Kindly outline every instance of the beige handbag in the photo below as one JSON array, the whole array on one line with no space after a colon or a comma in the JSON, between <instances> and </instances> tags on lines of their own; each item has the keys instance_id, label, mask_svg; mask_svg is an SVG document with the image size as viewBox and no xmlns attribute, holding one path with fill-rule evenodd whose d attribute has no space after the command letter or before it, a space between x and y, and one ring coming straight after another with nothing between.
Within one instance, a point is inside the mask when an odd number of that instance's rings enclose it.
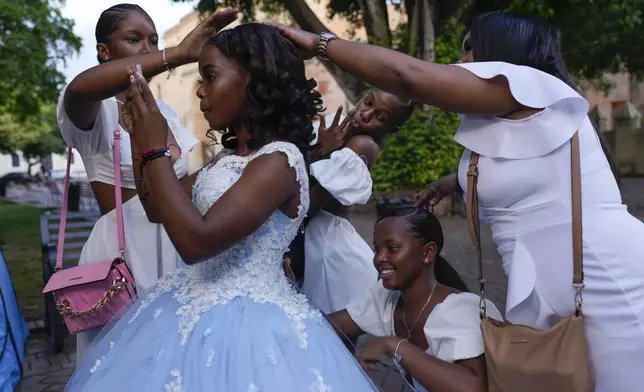
<instances>
[{"instance_id":1,"label":"beige handbag","mask_svg":"<svg viewBox=\"0 0 644 392\"><path fill-rule=\"evenodd\" d=\"M480 294L481 328L484 340L489 392L592 392L595 388L589 359L582 312L582 292L584 288L583 273L581 187L579 136L576 132L571 139L573 257L573 287L577 290L574 297L576 314L561 320L552 329L540 331L525 325L515 325L492 319L487 317L484 296L484 284L480 237L477 184L478 174L478 154L472 152L468 173L467 208L468 226L471 239L477 250L480 284Z\"/></svg>"}]
</instances>

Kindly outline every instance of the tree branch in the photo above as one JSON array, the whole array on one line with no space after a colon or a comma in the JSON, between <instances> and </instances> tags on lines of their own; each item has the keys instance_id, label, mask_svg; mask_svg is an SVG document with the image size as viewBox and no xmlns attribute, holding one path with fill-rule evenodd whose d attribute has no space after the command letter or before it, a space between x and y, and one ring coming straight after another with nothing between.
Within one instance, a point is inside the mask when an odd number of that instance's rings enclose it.
<instances>
[{"instance_id":1,"label":"tree branch","mask_svg":"<svg viewBox=\"0 0 644 392\"><path fill-rule=\"evenodd\" d=\"M311 9L308 5L305 0L284 0L283 2L285 7L299 27L305 30L318 34L325 32L330 31L320 20ZM364 83L352 75L344 71L332 64L323 62L324 66L333 76L347 97L352 103L356 103L360 99L362 91L364 88Z\"/></svg>"},{"instance_id":2,"label":"tree branch","mask_svg":"<svg viewBox=\"0 0 644 392\"><path fill-rule=\"evenodd\" d=\"M371 44L390 47L391 45L391 32L389 28L387 5L385 0L358 0L358 4L359 4L363 14L363 20L369 42Z\"/></svg>"}]
</instances>

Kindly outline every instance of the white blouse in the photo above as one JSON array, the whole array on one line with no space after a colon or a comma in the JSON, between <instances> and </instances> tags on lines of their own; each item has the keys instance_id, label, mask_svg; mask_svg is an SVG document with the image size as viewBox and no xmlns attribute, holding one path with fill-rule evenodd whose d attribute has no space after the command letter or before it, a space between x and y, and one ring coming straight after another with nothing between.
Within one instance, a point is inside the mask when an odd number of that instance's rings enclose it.
<instances>
[{"instance_id":1,"label":"white blouse","mask_svg":"<svg viewBox=\"0 0 644 392\"><path fill-rule=\"evenodd\" d=\"M346 147L332 153L328 159L323 159L310 165L310 173L318 182L323 187L337 200L343 205L348 206L356 204L363 204L367 203L371 195L373 183L369 170L364 159L360 157L351 149ZM319 122L314 123L315 139L312 144L317 143L319 127ZM326 125L330 125L335 117L335 112L325 118ZM340 121L344 120L343 116Z\"/></svg>"},{"instance_id":2,"label":"white blouse","mask_svg":"<svg viewBox=\"0 0 644 392\"><path fill-rule=\"evenodd\" d=\"M115 98L110 98L102 101L98 114L90 130L82 130L74 125L65 112L63 101L67 86L60 92L57 111L58 124L65 143L79 152L83 161L89 182L97 181L114 185L113 150L114 142L113 133L117 126L121 132L121 154L120 159L122 188L135 189L135 185L131 152L130 135L118 124L118 106ZM199 141L181 123L179 116L164 102L156 99L159 109L168 122L169 127L182 151L181 158L173 165L178 178L182 178L187 174L188 166L188 154Z\"/></svg>"},{"instance_id":3,"label":"white blouse","mask_svg":"<svg viewBox=\"0 0 644 392\"><path fill-rule=\"evenodd\" d=\"M426 320L423 330L429 347L426 354L451 363L462 360L478 357L484 353L484 345L480 326L479 305L480 297L476 294L464 292L448 295L442 303L436 305ZM353 321L365 332L379 337L390 336L395 336L393 313L401 295L400 291L394 291L384 288L380 279L367 293L364 297L354 299L348 304L346 309ZM492 302L486 300L488 316L494 319L503 320L501 314ZM419 392L424 390L414 379L414 383Z\"/></svg>"}]
</instances>

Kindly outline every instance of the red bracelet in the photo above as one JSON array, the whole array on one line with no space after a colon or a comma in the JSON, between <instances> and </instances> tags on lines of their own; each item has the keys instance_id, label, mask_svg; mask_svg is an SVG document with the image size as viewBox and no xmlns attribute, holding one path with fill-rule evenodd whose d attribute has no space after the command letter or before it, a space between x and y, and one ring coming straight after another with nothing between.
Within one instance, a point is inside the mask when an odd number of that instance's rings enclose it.
<instances>
[{"instance_id":1,"label":"red bracelet","mask_svg":"<svg viewBox=\"0 0 644 392\"><path fill-rule=\"evenodd\" d=\"M165 151L169 149L165 148L152 148L154 149L150 149L143 151L140 155L142 156L147 155L154 152L161 151Z\"/></svg>"}]
</instances>

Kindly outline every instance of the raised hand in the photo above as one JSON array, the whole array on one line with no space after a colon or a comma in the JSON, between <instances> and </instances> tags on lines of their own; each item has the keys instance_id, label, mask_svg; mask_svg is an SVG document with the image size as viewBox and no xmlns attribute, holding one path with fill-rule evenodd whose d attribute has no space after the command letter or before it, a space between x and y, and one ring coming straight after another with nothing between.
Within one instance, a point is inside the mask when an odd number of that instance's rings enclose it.
<instances>
[{"instance_id":1,"label":"raised hand","mask_svg":"<svg viewBox=\"0 0 644 392\"><path fill-rule=\"evenodd\" d=\"M424 208L433 213L435 207L444 197L451 196L458 188L458 179L456 174L449 174L430 184L426 190L421 196L417 204L419 207Z\"/></svg>"},{"instance_id":2,"label":"raised hand","mask_svg":"<svg viewBox=\"0 0 644 392\"><path fill-rule=\"evenodd\" d=\"M282 34L293 42L300 50L303 59L310 59L316 56L318 43L319 45L320 36L297 28L288 26L280 23L270 22L266 22L265 24L278 29Z\"/></svg>"},{"instance_id":3,"label":"raised hand","mask_svg":"<svg viewBox=\"0 0 644 392\"><path fill-rule=\"evenodd\" d=\"M340 123L341 116L343 109L341 105L337 110L332 122L327 128L325 117L321 117L318 132L318 141L321 145L320 155L327 155L334 151L341 149L346 143L347 136L351 128L351 121L354 112L350 110L349 115Z\"/></svg>"},{"instance_id":4,"label":"raised hand","mask_svg":"<svg viewBox=\"0 0 644 392\"><path fill-rule=\"evenodd\" d=\"M165 118L161 113L156 103L156 101L144 77L138 73L130 73L130 85L126 95L128 96L123 106L123 117L127 130L130 134L131 141L136 144L143 151L153 149L163 149L167 148L168 130L168 124Z\"/></svg>"},{"instance_id":5,"label":"raised hand","mask_svg":"<svg viewBox=\"0 0 644 392\"><path fill-rule=\"evenodd\" d=\"M206 18L185 37L178 46L183 52L186 58L189 62L193 62L197 61L202 48L208 40L228 25L236 20L238 16L238 9L225 8L217 11Z\"/></svg>"}]
</instances>

